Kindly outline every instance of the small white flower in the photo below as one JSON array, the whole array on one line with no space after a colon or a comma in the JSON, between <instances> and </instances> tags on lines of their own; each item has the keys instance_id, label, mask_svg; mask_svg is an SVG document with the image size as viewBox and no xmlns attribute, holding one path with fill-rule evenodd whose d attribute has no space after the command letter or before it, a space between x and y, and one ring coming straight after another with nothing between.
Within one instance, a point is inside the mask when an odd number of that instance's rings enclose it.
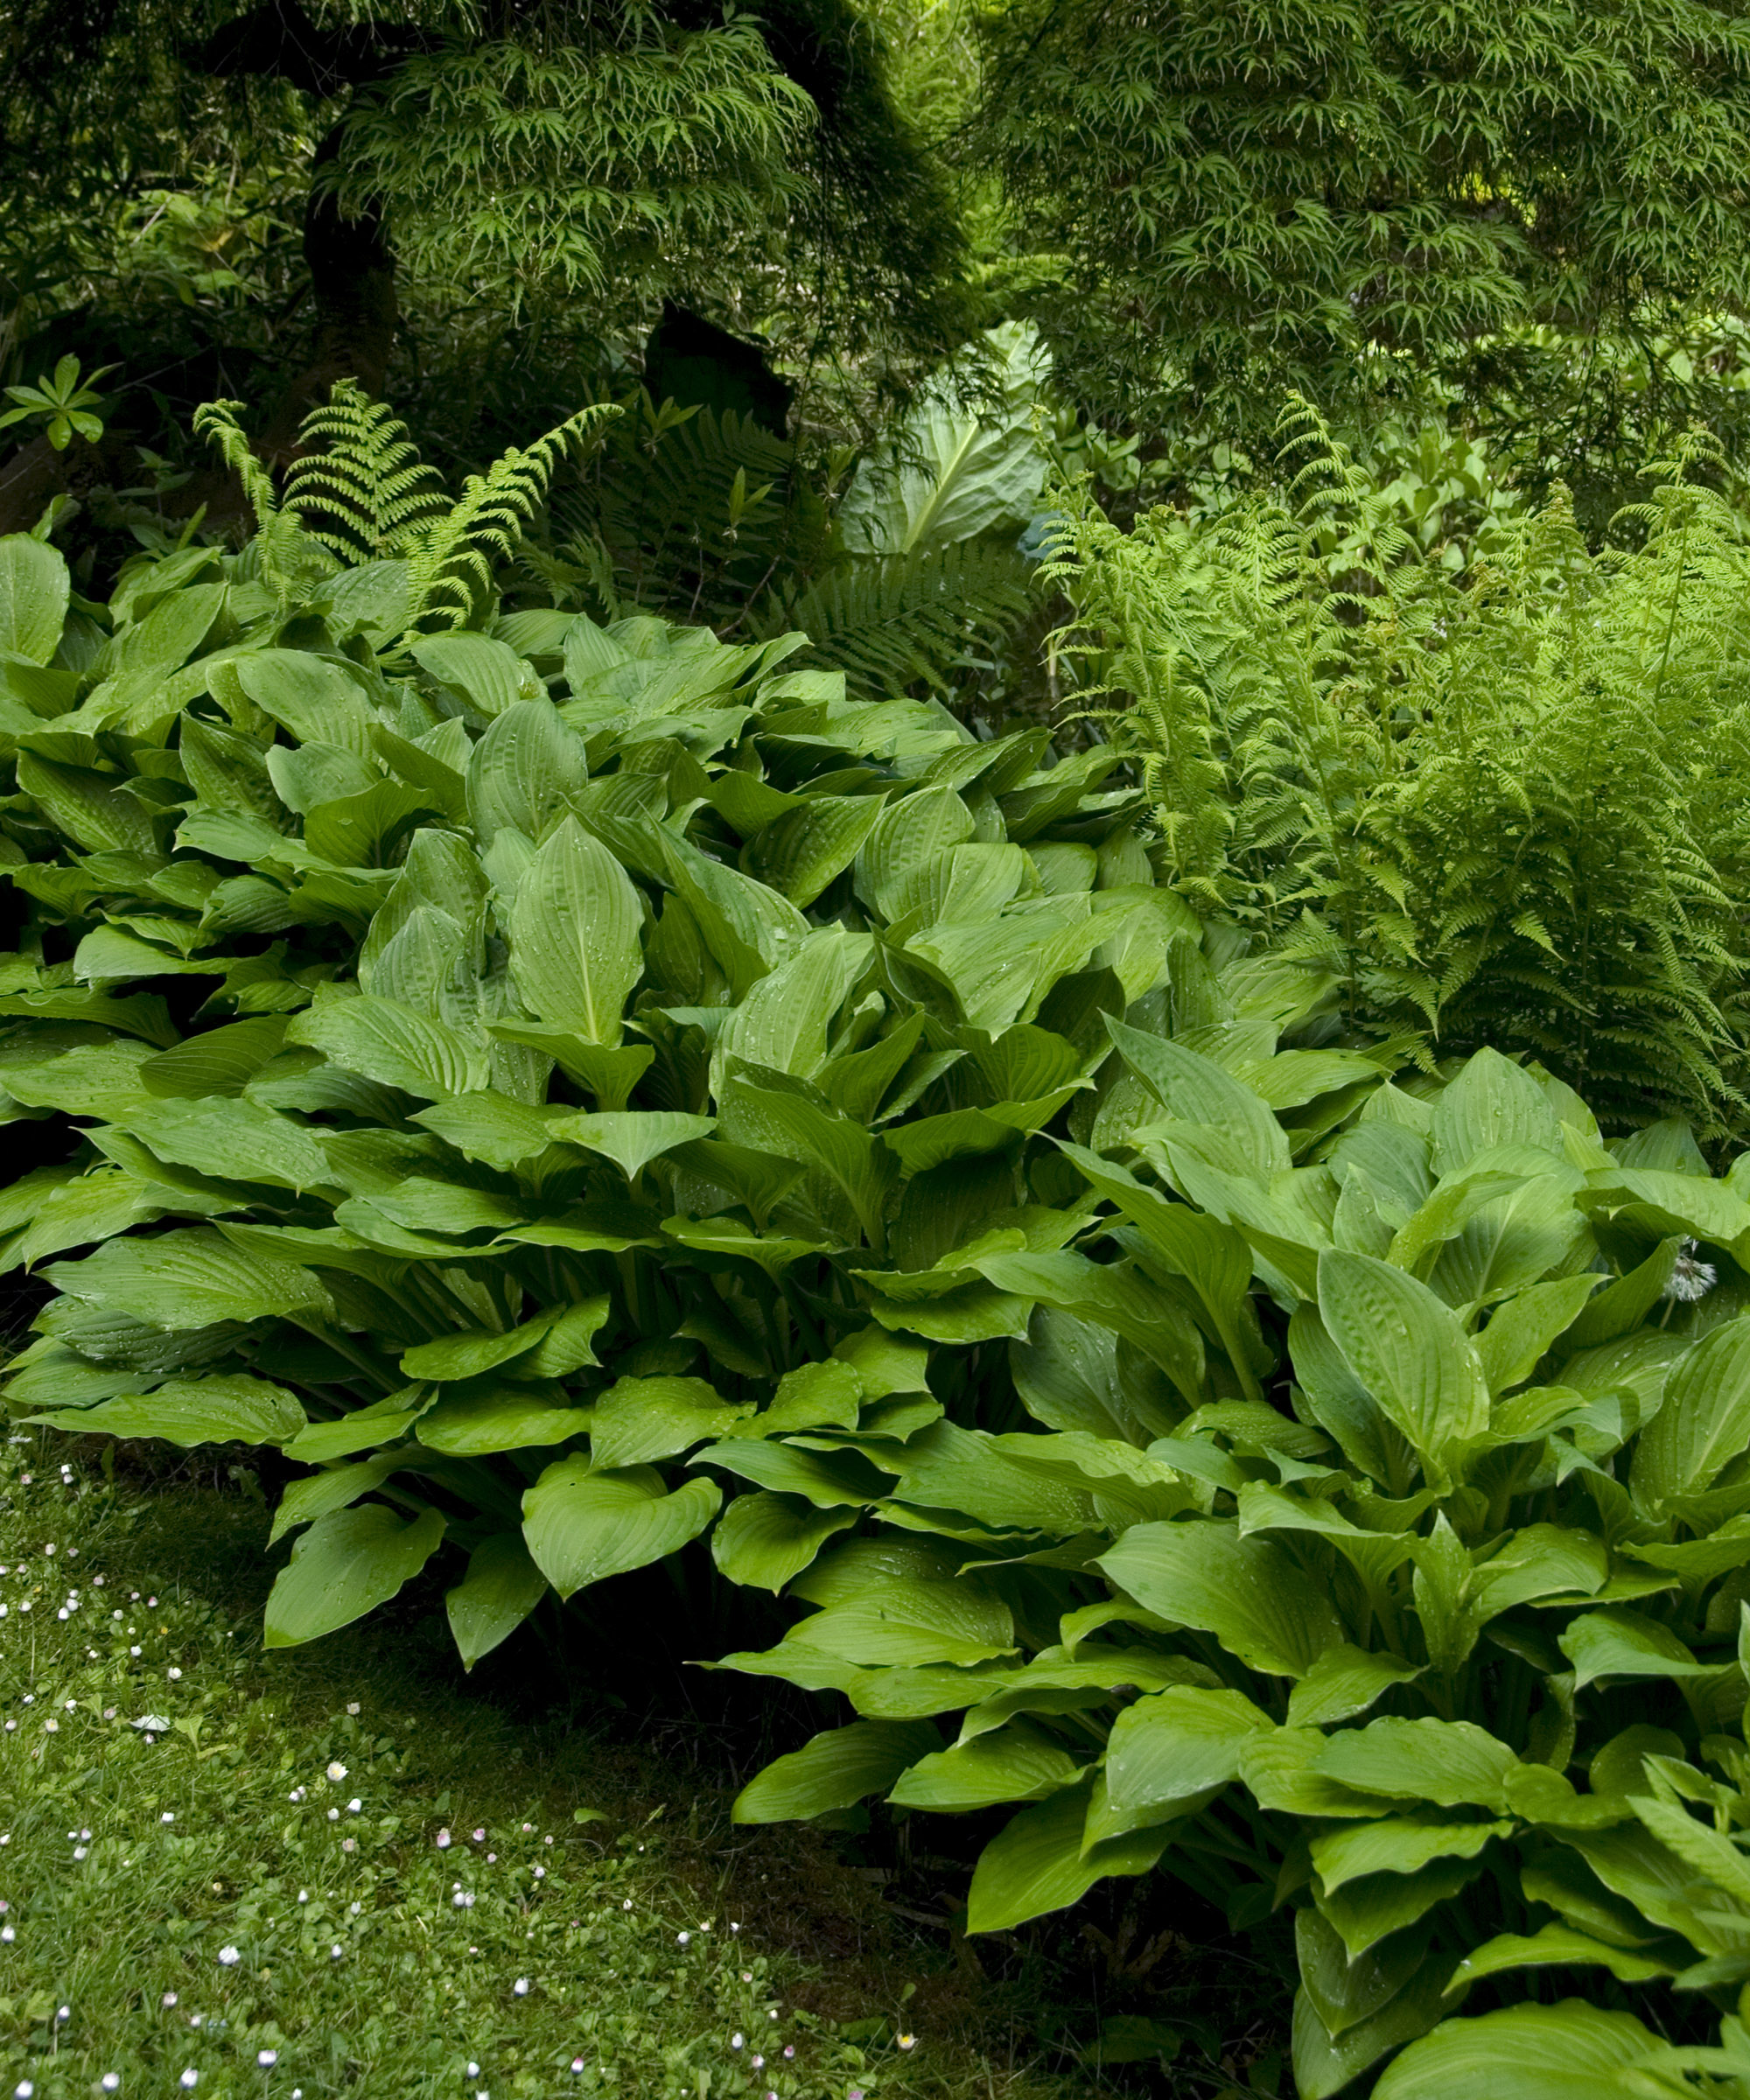
<instances>
[{"instance_id":1,"label":"small white flower","mask_svg":"<svg viewBox=\"0 0 1750 2100\"><path fill-rule=\"evenodd\" d=\"M342 1782L347 1775L347 1768L337 1760L330 1763L326 1768L326 1777L330 1782L337 1784Z\"/></svg>"},{"instance_id":2,"label":"small white flower","mask_svg":"<svg viewBox=\"0 0 1750 2100\"><path fill-rule=\"evenodd\" d=\"M331 1945L331 1959L337 1960L342 1958L342 1948L337 1943Z\"/></svg>"},{"instance_id":3,"label":"small white flower","mask_svg":"<svg viewBox=\"0 0 1750 2100\"><path fill-rule=\"evenodd\" d=\"M359 1702L354 1701L348 1704L346 1710L349 1716L357 1716L360 1711L360 1706Z\"/></svg>"},{"instance_id":4,"label":"small white flower","mask_svg":"<svg viewBox=\"0 0 1750 2100\"><path fill-rule=\"evenodd\" d=\"M912 2034L901 2034L896 2037L897 2046L903 2051L908 2051L915 2047L917 2037Z\"/></svg>"},{"instance_id":5,"label":"small white flower","mask_svg":"<svg viewBox=\"0 0 1750 2100\"><path fill-rule=\"evenodd\" d=\"M326 1812L327 1819L331 1821L338 1821L340 1814L340 1809L331 1807Z\"/></svg>"},{"instance_id":6,"label":"small white flower","mask_svg":"<svg viewBox=\"0 0 1750 2100\"><path fill-rule=\"evenodd\" d=\"M51 1717L43 1724L45 1732L55 1732L59 1731L60 1723L57 1718Z\"/></svg>"},{"instance_id":7,"label":"small white flower","mask_svg":"<svg viewBox=\"0 0 1750 2100\"><path fill-rule=\"evenodd\" d=\"M173 1666L169 1669L167 1675L171 1681L179 1681L183 1674L180 1668Z\"/></svg>"},{"instance_id":8,"label":"small white flower","mask_svg":"<svg viewBox=\"0 0 1750 2100\"><path fill-rule=\"evenodd\" d=\"M167 1811L162 1813L160 1818L161 1824L169 1824L175 1821L174 1812Z\"/></svg>"},{"instance_id":9,"label":"small white flower","mask_svg":"<svg viewBox=\"0 0 1750 2100\"><path fill-rule=\"evenodd\" d=\"M271 2068L277 2062L277 2052L270 2048L264 2048L258 2051L256 2060L258 2066L266 2068Z\"/></svg>"},{"instance_id":10,"label":"small white flower","mask_svg":"<svg viewBox=\"0 0 1750 2100\"><path fill-rule=\"evenodd\" d=\"M677 1943L682 1946L690 1945L691 1936L690 1932L683 1930L677 1934Z\"/></svg>"},{"instance_id":11,"label":"small white flower","mask_svg":"<svg viewBox=\"0 0 1750 2100\"><path fill-rule=\"evenodd\" d=\"M448 1849L452 1843L452 1835L448 1829L443 1829L438 1833L435 1843L438 1849Z\"/></svg>"},{"instance_id":12,"label":"small white flower","mask_svg":"<svg viewBox=\"0 0 1750 2100\"><path fill-rule=\"evenodd\" d=\"M360 1797L356 1796L348 1801L346 1807L349 1812L357 1813L360 1811L362 1804Z\"/></svg>"},{"instance_id":13,"label":"small white flower","mask_svg":"<svg viewBox=\"0 0 1750 2100\"><path fill-rule=\"evenodd\" d=\"M529 1980L525 1978L520 1978L515 1980L514 1986L514 1994L520 1996L526 1996L529 1989Z\"/></svg>"},{"instance_id":14,"label":"small white flower","mask_svg":"<svg viewBox=\"0 0 1750 2100\"><path fill-rule=\"evenodd\" d=\"M309 1901L308 1891L301 1889L298 1893L297 1900L301 1904Z\"/></svg>"},{"instance_id":15,"label":"small white flower","mask_svg":"<svg viewBox=\"0 0 1750 2100\"><path fill-rule=\"evenodd\" d=\"M732 2035L730 2044L732 2050L739 2051L745 2045L745 2037L741 2033L738 2032Z\"/></svg>"},{"instance_id":16,"label":"small white flower","mask_svg":"<svg viewBox=\"0 0 1750 2100\"><path fill-rule=\"evenodd\" d=\"M571 2072L575 2075L580 2074L586 2068L584 2060L581 2057L577 2057L572 2060L570 2067Z\"/></svg>"},{"instance_id":17,"label":"small white flower","mask_svg":"<svg viewBox=\"0 0 1750 2100\"><path fill-rule=\"evenodd\" d=\"M112 2093L118 2090L121 2081L118 2074L113 2071L104 2074L99 2082L103 2091Z\"/></svg>"},{"instance_id":18,"label":"small white flower","mask_svg":"<svg viewBox=\"0 0 1750 2100\"><path fill-rule=\"evenodd\" d=\"M234 1966L238 1964L242 1957L239 1950L234 1945L228 1945L220 1950L217 1957L220 1964L225 1966Z\"/></svg>"},{"instance_id":19,"label":"small white flower","mask_svg":"<svg viewBox=\"0 0 1750 2100\"><path fill-rule=\"evenodd\" d=\"M9 1924L4 1928L0 1928L0 1942L10 1944L15 1941L16 1936L15 1928Z\"/></svg>"},{"instance_id":20,"label":"small white flower","mask_svg":"<svg viewBox=\"0 0 1750 2100\"><path fill-rule=\"evenodd\" d=\"M69 2006L64 2005L58 2009L55 2017L58 2024L66 2022L71 2017L71 2009Z\"/></svg>"},{"instance_id":21,"label":"small white flower","mask_svg":"<svg viewBox=\"0 0 1750 2100\"><path fill-rule=\"evenodd\" d=\"M1695 1240L1687 1237L1683 1242L1662 1292L1664 1298L1680 1303L1695 1303L1704 1298L1717 1283L1716 1266L1694 1259Z\"/></svg>"},{"instance_id":22,"label":"small white flower","mask_svg":"<svg viewBox=\"0 0 1750 2100\"><path fill-rule=\"evenodd\" d=\"M624 1911L630 1911L634 1907L631 1899L623 1900L622 1908Z\"/></svg>"},{"instance_id":23,"label":"small white flower","mask_svg":"<svg viewBox=\"0 0 1750 2100\"><path fill-rule=\"evenodd\" d=\"M164 1994L161 2002L165 2008L175 2006L178 2002L178 1994L174 1992L168 1992Z\"/></svg>"},{"instance_id":24,"label":"small white flower","mask_svg":"<svg viewBox=\"0 0 1750 2100\"><path fill-rule=\"evenodd\" d=\"M186 2090L192 2090L199 2082L199 2071L190 2067L182 2072L179 2082L181 2086Z\"/></svg>"},{"instance_id":25,"label":"small white flower","mask_svg":"<svg viewBox=\"0 0 1750 2100\"><path fill-rule=\"evenodd\" d=\"M73 1857L75 1861L82 1861L88 1857L88 1848L83 1844L76 1846L74 1850Z\"/></svg>"},{"instance_id":26,"label":"small white flower","mask_svg":"<svg viewBox=\"0 0 1750 2100\"><path fill-rule=\"evenodd\" d=\"M470 2077L477 2077L480 2074L480 2067L477 2062L470 2062L466 2067L466 2075Z\"/></svg>"},{"instance_id":27,"label":"small white flower","mask_svg":"<svg viewBox=\"0 0 1750 2100\"><path fill-rule=\"evenodd\" d=\"M15 2089L16 2100L32 2100L34 2087L32 2082L26 2080L19 2082Z\"/></svg>"}]
</instances>

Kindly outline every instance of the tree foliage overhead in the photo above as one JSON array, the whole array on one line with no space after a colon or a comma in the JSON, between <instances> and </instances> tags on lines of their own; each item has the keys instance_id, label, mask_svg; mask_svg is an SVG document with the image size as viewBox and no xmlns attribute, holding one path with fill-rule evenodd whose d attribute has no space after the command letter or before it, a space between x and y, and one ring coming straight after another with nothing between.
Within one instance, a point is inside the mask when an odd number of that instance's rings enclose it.
<instances>
[{"instance_id":1,"label":"tree foliage overhead","mask_svg":"<svg viewBox=\"0 0 1750 2100\"><path fill-rule=\"evenodd\" d=\"M1060 255L1071 294L1042 301L1040 317L1054 348L1091 402L1143 424L1171 378L1226 398L1282 378L1327 396L1380 348L1427 354L1533 319L1589 332L1630 308L1702 299L1740 306L1750 287L1746 167L1750 165L1750 20L1734 0L1633 0L1586 8L1564 0L1485 0L1458 9L1431 0L1021 0L988 18L988 88L978 130L980 150L1005 183L1023 240Z\"/></svg>"}]
</instances>

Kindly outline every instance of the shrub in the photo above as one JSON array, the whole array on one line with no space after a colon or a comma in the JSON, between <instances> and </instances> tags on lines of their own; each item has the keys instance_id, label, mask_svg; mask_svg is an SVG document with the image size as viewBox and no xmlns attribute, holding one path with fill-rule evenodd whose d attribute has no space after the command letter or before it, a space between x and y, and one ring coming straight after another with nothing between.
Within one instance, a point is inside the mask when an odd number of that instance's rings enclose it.
<instances>
[{"instance_id":1,"label":"shrub","mask_svg":"<svg viewBox=\"0 0 1750 2100\"><path fill-rule=\"evenodd\" d=\"M1589 1995L1682 2026L1662 1982L1731 2009L1750 1977L1750 1889L1732 1831L1746 1827L1743 1642L1750 1581L1750 1210L1744 1172L1711 1180L1686 1130L1658 1125L1612 1151L1572 1091L1484 1050L1441 1082L1368 1083L1361 1112L1300 1157L1274 1110L1328 1079L1324 1052L1292 1051L1244 1071L1233 1040L1210 1054L1110 1022L1125 1067L1094 1119L1103 1150L1060 1148L1104 1214L1073 1251L976 1250L963 1257L1029 1316L1011 1362L1032 1427L1005 1434L947 1421L864 1457L889 1478L873 1515L890 1529L825 1552L790 1589L811 1606L774 1650L727 1662L845 1694L860 1718L766 1768L737 1804L746 1821L820 1813L878 1793L907 1810L1017 1810L976 1865L968 1925L997 1931L1075 1902L1102 1878L1163 1869L1249 1928L1290 1906L1300 1969L1292 2051L1302 2100L1335 2094L1466 2000L1536 1992L1524 1971L1578 1972ZM1521 2061L1600 2049L1599 2083L1615 2065L1661 2063L1659 2035L1628 2012L1575 2006L1453 2022L1385 2074L1377 2093L1554 2095ZM1127 1272L1146 1280L1135 1306L1116 1287Z\"/></svg>"}]
</instances>

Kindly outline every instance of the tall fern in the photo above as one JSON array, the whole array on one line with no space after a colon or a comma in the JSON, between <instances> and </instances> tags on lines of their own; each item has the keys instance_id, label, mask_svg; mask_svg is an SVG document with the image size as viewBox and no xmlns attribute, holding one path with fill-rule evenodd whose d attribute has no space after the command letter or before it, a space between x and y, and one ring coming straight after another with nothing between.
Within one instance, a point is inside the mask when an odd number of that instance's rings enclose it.
<instances>
[{"instance_id":1,"label":"tall fern","mask_svg":"<svg viewBox=\"0 0 1750 2100\"><path fill-rule=\"evenodd\" d=\"M1238 916L1283 954L1339 970L1354 1026L1389 1035L1420 1028L1440 1054L1487 1045L1544 1059L1621 1125L1676 1112L1715 1132L1746 1125L1745 1046L1750 980L1741 905L1750 877L1750 829L1740 788L1750 757L1750 563L1742 522L1697 475L1706 446L1692 440L1663 466L1633 553L1589 554L1564 498L1496 533L1490 554L1463 579L1419 557L1382 498L1309 411L1291 411L1285 487L1195 527L1158 513L1128 535L1069 505L1054 570L1078 610L1060 643L1106 708L1112 734L1138 754L1180 887Z\"/></svg>"},{"instance_id":2,"label":"tall fern","mask_svg":"<svg viewBox=\"0 0 1750 2100\"><path fill-rule=\"evenodd\" d=\"M450 500L437 472L421 461L403 422L344 380L300 425L298 457L276 492L270 471L254 454L236 415L242 403L216 401L196 411L195 430L212 438L242 484L256 521L262 575L284 599L299 570L337 556L346 563L400 558L408 567L404 642L424 632L466 626L491 596L493 564L512 559L564 455L619 412L612 404L588 404L526 449L510 448L484 474L467 477L459 500Z\"/></svg>"}]
</instances>

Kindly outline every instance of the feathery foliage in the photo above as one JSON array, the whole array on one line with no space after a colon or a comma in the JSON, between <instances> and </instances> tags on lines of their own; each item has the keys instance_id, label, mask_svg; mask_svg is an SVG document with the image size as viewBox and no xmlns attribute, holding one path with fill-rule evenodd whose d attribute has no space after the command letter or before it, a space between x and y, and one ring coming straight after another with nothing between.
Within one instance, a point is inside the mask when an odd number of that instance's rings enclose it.
<instances>
[{"instance_id":1,"label":"feathery foliage","mask_svg":"<svg viewBox=\"0 0 1750 2100\"><path fill-rule=\"evenodd\" d=\"M1023 0L986 14L987 77L979 143L1034 249L1062 257L1066 280L1040 296L1038 318L1071 383L1112 416L1146 428L1173 391L1252 418L1285 379L1319 398L1367 382L1370 351L1437 355L1532 319L1590 333L1628 310L1710 301L1741 307L1749 283L1746 101L1750 31L1738 6L1675 0L1580 10L1558 0L1480 0L1457 10L1438 0L1262 0L1238 14L1218 0L1158 0L1117 10L1097 0Z\"/></svg>"},{"instance_id":2,"label":"feathery foliage","mask_svg":"<svg viewBox=\"0 0 1750 2100\"><path fill-rule=\"evenodd\" d=\"M1159 510L1122 534L1084 502L1066 508L1054 574L1076 603L1077 620L1058 645L1085 666L1091 690L1130 702L1105 719L1144 767L1177 882L1207 908L1230 908L1289 953L1338 970L1352 1019L1389 1036L1425 1028L1443 1051L1488 1046L1545 1058L1617 1128L1675 1112L1717 1131L1742 1116L1746 817L1734 785L1750 760L1750 561L1742 520L1697 476L1709 453L1694 440L1665 466L1633 552L1590 555L1563 503L1491 529L1478 563L1462 578L1421 559L1390 503L1304 406L1289 416L1295 466L1286 498L1258 497L1194 526Z\"/></svg>"}]
</instances>

